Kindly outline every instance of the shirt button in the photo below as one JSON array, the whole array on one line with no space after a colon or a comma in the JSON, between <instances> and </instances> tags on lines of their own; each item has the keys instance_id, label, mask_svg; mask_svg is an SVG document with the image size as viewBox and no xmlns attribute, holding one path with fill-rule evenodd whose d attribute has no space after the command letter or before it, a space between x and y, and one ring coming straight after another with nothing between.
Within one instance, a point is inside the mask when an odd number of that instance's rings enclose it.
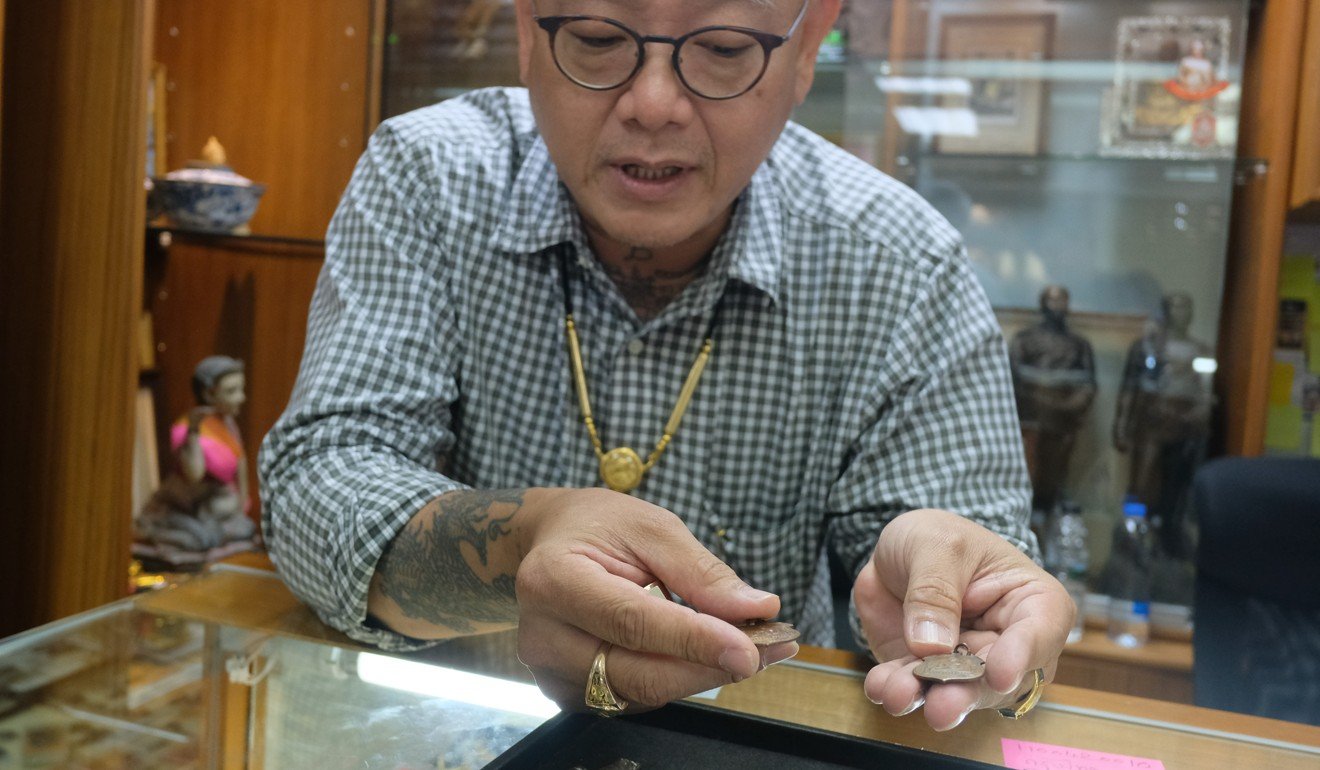
<instances>
[{"instance_id":1,"label":"shirt button","mask_svg":"<svg viewBox=\"0 0 1320 770\"><path fill-rule=\"evenodd\" d=\"M628 352L635 356L643 352L645 348L645 343L640 339L633 339L628 343L627 348Z\"/></svg>"}]
</instances>

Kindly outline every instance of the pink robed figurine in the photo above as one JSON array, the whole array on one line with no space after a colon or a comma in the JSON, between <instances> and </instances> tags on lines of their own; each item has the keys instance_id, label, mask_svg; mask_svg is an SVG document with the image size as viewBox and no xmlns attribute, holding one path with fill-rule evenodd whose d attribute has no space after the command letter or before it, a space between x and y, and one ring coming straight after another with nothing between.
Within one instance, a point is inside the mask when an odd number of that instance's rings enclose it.
<instances>
[{"instance_id":1,"label":"pink robed figurine","mask_svg":"<svg viewBox=\"0 0 1320 770\"><path fill-rule=\"evenodd\" d=\"M255 525L247 515L250 504L246 459L236 417L245 399L245 378L243 362L226 356L211 356L201 361L194 370L193 389L198 405L171 425L170 439L175 465L137 517L135 555L153 557L175 564L202 562L254 546Z\"/></svg>"}]
</instances>

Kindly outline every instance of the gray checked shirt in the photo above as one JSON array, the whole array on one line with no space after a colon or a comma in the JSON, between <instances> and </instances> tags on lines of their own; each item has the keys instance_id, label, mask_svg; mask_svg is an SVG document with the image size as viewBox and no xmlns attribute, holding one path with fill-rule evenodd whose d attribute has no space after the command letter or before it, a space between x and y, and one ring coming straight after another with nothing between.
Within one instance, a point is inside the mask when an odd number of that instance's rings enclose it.
<instances>
[{"instance_id":1,"label":"gray checked shirt","mask_svg":"<svg viewBox=\"0 0 1320 770\"><path fill-rule=\"evenodd\" d=\"M597 461L576 403L564 334L559 244L572 244L568 278L595 416L606 448L626 444L645 456L658 440L717 305L714 353L680 429L636 494L681 516L695 536L751 584L782 596L781 618L799 624L807 643L832 645L827 547L855 574L870 556L882 526L903 511L924 507L946 508L984 524L1027 553L1036 553L1027 522L1029 489L1001 330L966 260L959 235L914 192L797 125L789 124L743 194L704 274L651 321L640 321L592 255L571 198L559 180L521 89L489 89L389 120L374 133L330 225L325 262L310 310L307 343L292 399L260 452L264 529L270 553L290 587L328 623L363 641L399 650L415 644L365 623L368 583L384 548L427 501L453 489L599 485Z\"/></svg>"}]
</instances>

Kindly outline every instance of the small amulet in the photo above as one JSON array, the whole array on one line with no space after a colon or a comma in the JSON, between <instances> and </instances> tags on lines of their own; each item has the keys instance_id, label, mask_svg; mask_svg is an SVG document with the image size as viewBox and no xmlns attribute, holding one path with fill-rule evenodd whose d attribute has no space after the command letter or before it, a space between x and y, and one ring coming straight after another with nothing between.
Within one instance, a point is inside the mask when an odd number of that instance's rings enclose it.
<instances>
[{"instance_id":1,"label":"small amulet","mask_svg":"<svg viewBox=\"0 0 1320 770\"><path fill-rule=\"evenodd\" d=\"M800 631L790 624L776 621L758 620L737 627L744 632L753 643L759 647L763 647L786 642L796 641L800 636Z\"/></svg>"},{"instance_id":2,"label":"small amulet","mask_svg":"<svg viewBox=\"0 0 1320 770\"><path fill-rule=\"evenodd\" d=\"M923 680L939 683L975 681L983 677L985 662L971 652L965 644L959 644L953 653L929 656L923 659L913 672L916 677Z\"/></svg>"}]
</instances>

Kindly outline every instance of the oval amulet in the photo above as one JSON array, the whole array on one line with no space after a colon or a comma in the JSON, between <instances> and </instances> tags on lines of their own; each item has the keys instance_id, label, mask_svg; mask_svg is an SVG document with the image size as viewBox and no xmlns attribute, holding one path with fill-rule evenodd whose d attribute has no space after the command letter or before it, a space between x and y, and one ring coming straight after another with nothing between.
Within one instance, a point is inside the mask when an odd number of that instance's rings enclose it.
<instances>
[{"instance_id":1,"label":"oval amulet","mask_svg":"<svg viewBox=\"0 0 1320 770\"><path fill-rule=\"evenodd\" d=\"M788 623L773 621L762 620L751 622L737 627L745 633L754 644L760 647L797 640L800 636L800 631Z\"/></svg>"},{"instance_id":2,"label":"oval amulet","mask_svg":"<svg viewBox=\"0 0 1320 770\"><path fill-rule=\"evenodd\" d=\"M966 645L960 643L953 653L929 656L923 659L913 672L916 677L923 680L939 683L975 681L983 676L985 662L977 656L971 653Z\"/></svg>"}]
</instances>

